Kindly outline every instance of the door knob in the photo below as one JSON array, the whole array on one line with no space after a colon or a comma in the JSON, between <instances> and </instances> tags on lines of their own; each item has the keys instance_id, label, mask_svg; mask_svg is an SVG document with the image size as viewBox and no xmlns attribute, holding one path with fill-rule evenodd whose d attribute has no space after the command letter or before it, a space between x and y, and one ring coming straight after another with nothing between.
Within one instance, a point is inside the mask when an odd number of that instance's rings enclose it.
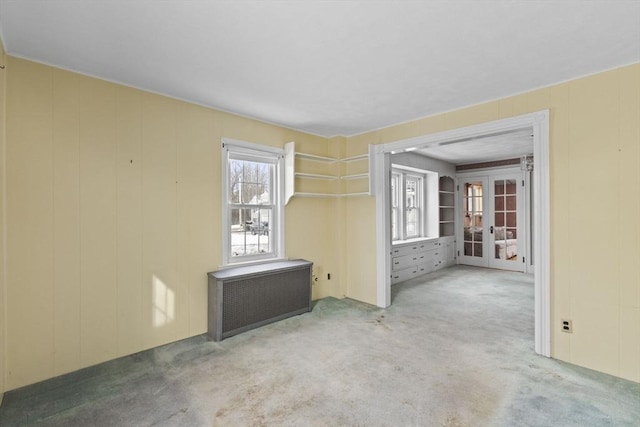
<instances>
[{"instance_id":1,"label":"door knob","mask_svg":"<svg viewBox=\"0 0 640 427\"><path fill-rule=\"evenodd\" d=\"M494 227L492 226L490 226L490 232L492 235L494 231Z\"/></svg>"}]
</instances>

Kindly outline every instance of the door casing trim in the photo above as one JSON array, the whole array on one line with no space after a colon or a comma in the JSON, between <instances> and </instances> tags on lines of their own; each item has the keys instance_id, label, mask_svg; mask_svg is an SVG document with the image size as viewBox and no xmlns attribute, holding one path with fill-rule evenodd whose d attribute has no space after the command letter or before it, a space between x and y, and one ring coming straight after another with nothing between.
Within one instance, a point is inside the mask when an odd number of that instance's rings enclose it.
<instances>
[{"instance_id":1,"label":"door casing trim","mask_svg":"<svg viewBox=\"0 0 640 427\"><path fill-rule=\"evenodd\" d=\"M534 228L533 239L534 243L535 311L535 352L546 357L551 357L550 309L551 305L550 286L550 176L549 153L549 109L536 112L422 136L370 146L371 178L371 189L376 198L376 304L381 307L388 307L391 303L390 270L390 222L388 209L389 203L389 155L421 147L452 143L461 140L486 136L502 132L531 128L533 135L533 152L535 163L533 174L534 198L535 211L533 216Z\"/></svg>"}]
</instances>

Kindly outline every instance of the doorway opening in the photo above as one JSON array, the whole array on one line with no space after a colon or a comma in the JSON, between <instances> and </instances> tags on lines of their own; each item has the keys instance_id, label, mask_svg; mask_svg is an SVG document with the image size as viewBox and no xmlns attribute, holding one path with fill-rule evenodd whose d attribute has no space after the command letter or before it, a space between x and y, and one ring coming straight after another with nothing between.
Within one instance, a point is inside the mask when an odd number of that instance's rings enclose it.
<instances>
[{"instance_id":1,"label":"doorway opening","mask_svg":"<svg viewBox=\"0 0 640 427\"><path fill-rule=\"evenodd\" d=\"M549 111L542 111L467 127L374 146L370 147L372 190L376 197L376 264L377 306L388 307L391 302L391 276L390 255L391 251L390 188L390 175L391 155L399 153L448 146L464 149L466 143L492 136L498 136L518 132L531 132L533 144L533 154L536 164L532 174L532 202L536 208L531 222L533 250L532 256L535 261L533 266L535 295L535 352L550 358L550 273L549 224L550 220L549 201Z\"/></svg>"}]
</instances>

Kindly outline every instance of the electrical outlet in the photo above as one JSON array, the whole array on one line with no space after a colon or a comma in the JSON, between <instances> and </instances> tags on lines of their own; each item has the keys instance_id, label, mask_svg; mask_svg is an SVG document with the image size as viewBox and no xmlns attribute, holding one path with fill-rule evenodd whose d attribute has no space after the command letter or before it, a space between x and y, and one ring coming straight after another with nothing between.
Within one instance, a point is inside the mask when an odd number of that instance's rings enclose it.
<instances>
[{"instance_id":1,"label":"electrical outlet","mask_svg":"<svg viewBox=\"0 0 640 427\"><path fill-rule=\"evenodd\" d=\"M561 330L566 333L572 333L573 331L572 324L572 320L568 319L561 319Z\"/></svg>"}]
</instances>

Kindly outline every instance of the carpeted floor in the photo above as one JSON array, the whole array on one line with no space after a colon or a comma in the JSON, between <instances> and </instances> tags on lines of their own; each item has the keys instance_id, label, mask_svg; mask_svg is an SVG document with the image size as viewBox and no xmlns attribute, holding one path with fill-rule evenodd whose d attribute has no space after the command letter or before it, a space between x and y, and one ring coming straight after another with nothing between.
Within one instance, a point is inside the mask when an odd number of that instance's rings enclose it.
<instances>
[{"instance_id":1,"label":"carpeted floor","mask_svg":"<svg viewBox=\"0 0 640 427\"><path fill-rule=\"evenodd\" d=\"M640 426L640 385L533 354L533 278L527 275L458 265L393 287L393 305L386 310L349 300L324 299L316 303L312 312L214 343L200 336L106 363L28 387L6 393L0 413L0 425L107 426L507 426Z\"/></svg>"}]
</instances>

